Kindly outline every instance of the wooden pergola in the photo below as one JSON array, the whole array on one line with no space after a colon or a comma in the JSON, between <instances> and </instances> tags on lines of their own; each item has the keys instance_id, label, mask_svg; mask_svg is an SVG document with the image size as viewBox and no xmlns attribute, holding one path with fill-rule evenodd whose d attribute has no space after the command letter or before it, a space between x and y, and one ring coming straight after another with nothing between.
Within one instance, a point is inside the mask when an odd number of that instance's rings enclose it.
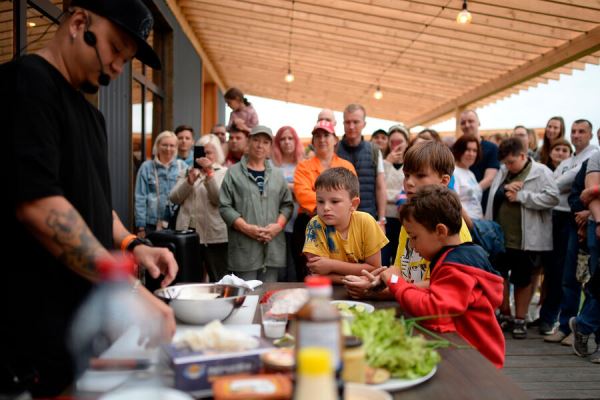
<instances>
[{"instance_id":1,"label":"wooden pergola","mask_svg":"<svg viewBox=\"0 0 600 400\"><path fill-rule=\"evenodd\" d=\"M370 116L405 122L410 126L430 124L451 117L466 107L478 107L584 67L586 63L598 64L600 57L600 0L468 0L468 9L473 15L472 24L460 25L455 21L463 0L207 0L166 0L203 59L206 70L221 89L236 85L248 94L339 110L352 101L364 104ZM283 79L290 68L296 79L290 84ZM382 100L374 100L373 93L379 85L383 94Z\"/></svg>"}]
</instances>

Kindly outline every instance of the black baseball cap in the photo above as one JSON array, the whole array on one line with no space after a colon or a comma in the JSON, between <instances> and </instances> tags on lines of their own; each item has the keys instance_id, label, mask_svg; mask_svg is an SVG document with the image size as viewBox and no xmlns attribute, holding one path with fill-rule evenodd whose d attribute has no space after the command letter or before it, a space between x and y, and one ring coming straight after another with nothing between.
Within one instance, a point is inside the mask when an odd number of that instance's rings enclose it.
<instances>
[{"instance_id":1,"label":"black baseball cap","mask_svg":"<svg viewBox=\"0 0 600 400\"><path fill-rule=\"evenodd\" d=\"M145 64L155 69L161 69L161 63L159 58L152 48L146 41L154 22L151 12L140 0L73 0L70 5L74 7L80 7L93 12L109 20L121 28L134 39L137 44L137 50L135 57Z\"/></svg>"}]
</instances>

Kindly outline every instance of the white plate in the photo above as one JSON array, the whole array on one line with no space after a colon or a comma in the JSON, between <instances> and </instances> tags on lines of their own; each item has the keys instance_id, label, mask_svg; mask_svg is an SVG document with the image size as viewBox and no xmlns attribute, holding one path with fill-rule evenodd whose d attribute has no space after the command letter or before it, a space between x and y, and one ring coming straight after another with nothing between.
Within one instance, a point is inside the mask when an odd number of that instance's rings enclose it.
<instances>
[{"instance_id":1,"label":"white plate","mask_svg":"<svg viewBox=\"0 0 600 400\"><path fill-rule=\"evenodd\" d=\"M369 385L360 384L356 383L346 383L344 393L344 400L392 400L392 396L388 393L382 390L373 387Z\"/></svg>"},{"instance_id":2,"label":"white plate","mask_svg":"<svg viewBox=\"0 0 600 400\"><path fill-rule=\"evenodd\" d=\"M101 397L100 400L150 400L154 399L167 400L193 400L193 398L186 393L181 391L169 388L145 387L133 387L114 391Z\"/></svg>"},{"instance_id":3,"label":"white plate","mask_svg":"<svg viewBox=\"0 0 600 400\"><path fill-rule=\"evenodd\" d=\"M390 391L402 390L408 388L418 385L428 380L435 374L437 370L437 366L435 366L430 373L425 376L419 378L413 379L401 379L393 378L386 381L380 384L372 385L368 385L371 387L376 388L381 390Z\"/></svg>"},{"instance_id":4,"label":"white plate","mask_svg":"<svg viewBox=\"0 0 600 400\"><path fill-rule=\"evenodd\" d=\"M355 301L345 300L335 300L330 302L332 303L330 304L339 304L343 303L348 305L349 307L356 306L363 306L366 313L372 313L375 309L376 308L372 305L367 303Z\"/></svg>"}]
</instances>

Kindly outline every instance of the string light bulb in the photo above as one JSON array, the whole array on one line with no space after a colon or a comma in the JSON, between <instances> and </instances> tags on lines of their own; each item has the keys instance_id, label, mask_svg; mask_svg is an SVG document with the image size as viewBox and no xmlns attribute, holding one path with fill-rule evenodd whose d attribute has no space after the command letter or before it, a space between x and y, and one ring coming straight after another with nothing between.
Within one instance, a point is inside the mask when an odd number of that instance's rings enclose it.
<instances>
[{"instance_id":1,"label":"string light bulb","mask_svg":"<svg viewBox=\"0 0 600 400\"><path fill-rule=\"evenodd\" d=\"M288 83L292 83L295 79L295 78L291 70L291 68L288 68L288 71L285 77L285 81Z\"/></svg>"},{"instance_id":2,"label":"string light bulb","mask_svg":"<svg viewBox=\"0 0 600 400\"><path fill-rule=\"evenodd\" d=\"M472 14L468 11L467 4L467 0L463 0L462 10L459 12L456 18L457 23L462 24L467 24L471 23L472 19Z\"/></svg>"},{"instance_id":3,"label":"string light bulb","mask_svg":"<svg viewBox=\"0 0 600 400\"><path fill-rule=\"evenodd\" d=\"M27 26L30 27L34 27L38 24L34 23L36 22L31 21L27 22Z\"/></svg>"},{"instance_id":4,"label":"string light bulb","mask_svg":"<svg viewBox=\"0 0 600 400\"><path fill-rule=\"evenodd\" d=\"M377 86L376 90L373 95L373 97L377 100L381 100L383 96L383 94L381 90L380 86Z\"/></svg>"}]
</instances>

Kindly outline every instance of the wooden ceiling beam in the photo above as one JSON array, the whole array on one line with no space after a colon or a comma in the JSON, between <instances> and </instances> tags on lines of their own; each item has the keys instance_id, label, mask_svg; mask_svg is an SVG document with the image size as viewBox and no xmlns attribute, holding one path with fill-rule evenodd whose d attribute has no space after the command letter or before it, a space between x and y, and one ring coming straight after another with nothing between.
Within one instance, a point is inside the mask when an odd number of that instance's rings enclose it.
<instances>
[{"instance_id":1,"label":"wooden ceiling beam","mask_svg":"<svg viewBox=\"0 0 600 400\"><path fill-rule=\"evenodd\" d=\"M543 75L547 76L547 71L551 71L563 65L599 50L600 48L600 26L598 26L591 31L569 42L565 43L556 49L551 51L535 60L513 70L508 72L502 76L471 90L463 95L451 100L440 106L426 113L417 116L410 121L408 125L421 125L442 114L446 114L460 107L470 104L497 93L505 89L528 80L539 75Z\"/></svg>"},{"instance_id":2,"label":"wooden ceiling beam","mask_svg":"<svg viewBox=\"0 0 600 400\"><path fill-rule=\"evenodd\" d=\"M213 64L212 61L206 53L195 32L191 27L185 15L180 8L176 0L165 0L168 6L174 15L179 25L194 48L202 60L203 67L210 73L214 81L223 93L227 88L226 81L221 76L217 69Z\"/></svg>"},{"instance_id":3,"label":"wooden ceiling beam","mask_svg":"<svg viewBox=\"0 0 600 400\"><path fill-rule=\"evenodd\" d=\"M376 80L387 66L373 61L367 65L359 60L337 57L326 49L311 49L310 52L297 49L288 59L287 53L281 49L252 46L252 50L248 51L246 45L248 41L243 45L235 42L223 41L216 36L206 48L216 60L227 54L230 50L243 53L248 59L252 60L257 52L269 58L274 63L278 64L282 71L286 70L290 60L293 70L297 69L297 65L316 64L334 66L333 73L342 74L357 72L365 73ZM454 87L461 89L466 85L471 85L485 82L486 79L465 74L459 69L449 72L438 72L431 75L431 70L421 69L417 66L409 69L398 65L390 69L382 80L391 81L398 79L416 79L436 85Z\"/></svg>"},{"instance_id":4,"label":"wooden ceiling beam","mask_svg":"<svg viewBox=\"0 0 600 400\"><path fill-rule=\"evenodd\" d=\"M293 43L304 42L331 43L340 48L364 48L370 50L369 59L384 54L392 54L397 56L399 53L397 48L386 44L380 47L372 41L342 37L326 33L317 33L313 30L300 30L296 28L293 35ZM455 65L463 71L473 71L473 76L489 76L490 71L502 71L501 65L497 63L478 60L471 58L459 62L454 55L448 56L435 55L438 58L432 58L431 53L416 49L408 49L401 58L413 59L416 55L416 61L425 57L429 59L428 63L433 65L438 64L451 67ZM226 23L228 18L220 20L218 15L209 17L199 16L194 17L194 26L205 35L213 31L221 35L226 34L219 30L219 22ZM263 27L264 23L259 27L254 27L242 31L244 36L253 36L263 34L263 38L269 38L278 37L287 44L290 36L285 32L269 30ZM235 37L234 41L239 41L239 37ZM238 36L240 31L234 30ZM270 47L270 43L264 45Z\"/></svg>"},{"instance_id":5,"label":"wooden ceiling beam","mask_svg":"<svg viewBox=\"0 0 600 400\"><path fill-rule=\"evenodd\" d=\"M335 60L328 60L322 57L319 63L315 63L310 59L293 57L293 71L298 72L308 69L312 69L323 73L330 72L328 75L332 78L339 76L347 76L355 78L362 77L374 85L376 82L371 71L367 68L361 68L361 64L352 64L336 63ZM283 77L287 68L287 58L282 58L278 67L271 62L272 60L277 61L277 51L261 50L248 51L243 46L237 47L221 44L216 44L217 48L226 49L231 49L232 56L225 53L217 58L220 61L226 61L226 64L230 65L229 69L243 69L248 62L252 62L258 59L263 59L268 61L270 66L274 66L280 73ZM391 84L395 83L410 86L412 82L418 90L429 87L443 91L445 89L460 93L464 87L459 82L435 80L417 76L411 77L406 75L398 74L395 79L390 78L382 81ZM240 58L240 55L245 55L245 58Z\"/></svg>"}]
</instances>

